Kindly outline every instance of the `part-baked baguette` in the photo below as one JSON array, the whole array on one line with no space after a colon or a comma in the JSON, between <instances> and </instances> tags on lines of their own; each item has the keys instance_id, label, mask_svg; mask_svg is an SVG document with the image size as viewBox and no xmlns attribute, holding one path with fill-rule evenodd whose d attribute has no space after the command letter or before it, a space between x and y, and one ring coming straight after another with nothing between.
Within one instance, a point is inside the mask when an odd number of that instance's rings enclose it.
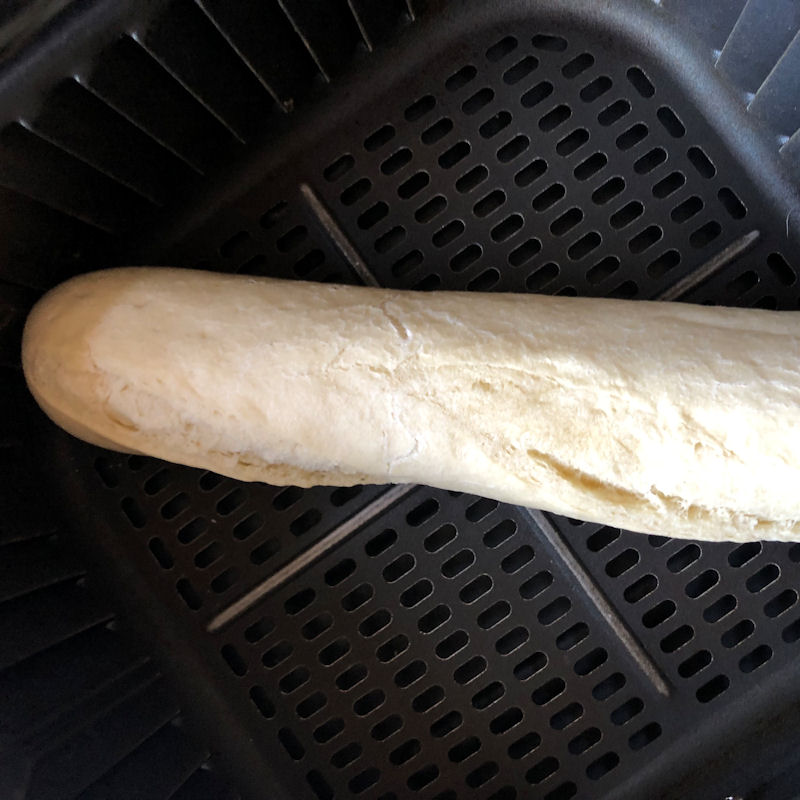
<instances>
[{"instance_id":1,"label":"part-baked baguette","mask_svg":"<svg viewBox=\"0 0 800 800\"><path fill-rule=\"evenodd\" d=\"M162 268L131 268L98 272L75 278L48 293L32 311L24 334L23 363L30 390L52 419L75 435L103 446L210 469L235 478L296 485L411 482L464 491L639 531L713 540L800 539L800 314L675 304L500 294L420 293L285 281Z\"/></svg>"}]
</instances>

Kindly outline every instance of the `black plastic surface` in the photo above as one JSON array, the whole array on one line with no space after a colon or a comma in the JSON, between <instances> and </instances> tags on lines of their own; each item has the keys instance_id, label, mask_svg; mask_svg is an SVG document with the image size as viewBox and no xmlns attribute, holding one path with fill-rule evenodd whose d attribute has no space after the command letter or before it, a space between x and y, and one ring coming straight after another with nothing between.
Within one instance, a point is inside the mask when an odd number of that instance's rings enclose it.
<instances>
[{"instance_id":1,"label":"black plastic surface","mask_svg":"<svg viewBox=\"0 0 800 800\"><path fill-rule=\"evenodd\" d=\"M39 431L30 450L46 469L23 496L54 495L50 518L64 523L113 605L150 647L191 732L222 760L245 796L262 797L265 785L288 797L484 798L790 797L800 736L796 730L799 545L709 545L642 536L422 487L300 490L241 484L208 473L90 448L57 431L20 399ZM687 300L796 310L800 203L773 141L693 41L694 34L723 48L741 9L717 12L692 34L651 4L467 3L431 10L387 46L391 20L409 25L407 6L391 2L381 18L359 1L352 19L335 3L335 25L283 2L273 18L294 23L277 42L275 61L256 49L259 33L222 3L155 5L121 40L106 31L102 53L81 67L82 81L56 81L29 126L12 123L2 141L44 172L54 151L27 149L33 129L79 157L52 186L10 158L1 174L55 193L47 204L100 212L85 224L110 231L82 238L80 225L63 236L90 243L84 258L61 258L48 273L46 247L32 254L30 282L12 265L4 279L40 288L103 257L301 278L427 289L504 290ZM19 567L7 582L2 624L19 631L15 661L58 639L45 625L20 623L15 614L37 618ZM143 759L165 747L175 754L148 796L192 796L207 770L192 773L170 729L142 746ZM71 628L102 624L104 609L75 603L69 584L41 601L72 608ZM42 562L38 583L70 578L70 561L55 565L35 548L23 556ZM116 797L131 773L120 765L86 795ZM218 73L192 61L192 42L221 49ZM89 169L94 181L77 197L69 188ZM103 146L96 129L113 119L115 136ZM321 83L344 72L328 92Z\"/></svg>"}]
</instances>

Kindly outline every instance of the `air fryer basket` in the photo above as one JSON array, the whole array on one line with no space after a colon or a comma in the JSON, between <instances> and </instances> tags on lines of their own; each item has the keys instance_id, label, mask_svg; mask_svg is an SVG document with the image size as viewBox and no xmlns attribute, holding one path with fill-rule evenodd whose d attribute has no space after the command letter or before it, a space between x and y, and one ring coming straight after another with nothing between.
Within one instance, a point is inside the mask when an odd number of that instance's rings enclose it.
<instances>
[{"instance_id":1,"label":"air fryer basket","mask_svg":"<svg viewBox=\"0 0 800 800\"><path fill-rule=\"evenodd\" d=\"M339 0L96 2L41 4L11 15L0 43L0 338L4 383L0 457L3 479L0 555L0 782L13 798L493 798L791 798L800 793L798 680L800 544L711 544L640 535L424 486L297 489L249 484L139 456L122 456L75 441L45 419L25 390L17 354L23 315L42 291L71 274L113 264L145 263L425 290L528 291L797 309L800 232L800 8L794 0L685 0L442 2Z\"/></svg>"}]
</instances>

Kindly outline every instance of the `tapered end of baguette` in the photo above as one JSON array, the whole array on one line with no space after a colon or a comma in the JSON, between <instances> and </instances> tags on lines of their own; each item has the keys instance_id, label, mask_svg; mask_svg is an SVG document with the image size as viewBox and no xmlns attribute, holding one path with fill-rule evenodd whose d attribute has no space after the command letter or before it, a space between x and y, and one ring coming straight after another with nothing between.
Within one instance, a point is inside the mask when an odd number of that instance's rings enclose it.
<instances>
[{"instance_id":1,"label":"tapered end of baguette","mask_svg":"<svg viewBox=\"0 0 800 800\"><path fill-rule=\"evenodd\" d=\"M71 434L92 444L125 452L139 452L122 444L113 436L105 435L98 430L96 422L98 415L105 415L102 406L102 377L93 366L89 346L94 328L116 296L124 293L126 285L138 279L136 268L88 273L71 279L49 291L33 308L26 321L22 341L22 362L24 374L29 390L43 411L58 425Z\"/></svg>"},{"instance_id":2,"label":"tapered end of baguette","mask_svg":"<svg viewBox=\"0 0 800 800\"><path fill-rule=\"evenodd\" d=\"M381 481L363 472L322 468L270 457L244 433L246 412L229 414L227 435L221 435L215 418L225 415L226 398L234 406L234 391L226 396L225 383L233 384L246 368L247 355L228 353L216 346L216 338L225 339L211 311L224 289L254 280L171 268L134 267L103 270L77 276L49 291L33 308L26 321L22 343L22 366L30 393L50 419L73 436L95 445L120 452L144 454L212 471L240 480L306 487L317 485L348 485ZM216 406L204 410L196 405L202 390L186 384L191 358L171 360L168 347L185 334L185 351L210 372L210 384L223 386ZM259 287L289 282L260 279ZM245 398L245 406L258 406L259 398ZM162 299L168 307L153 311Z\"/></svg>"}]
</instances>

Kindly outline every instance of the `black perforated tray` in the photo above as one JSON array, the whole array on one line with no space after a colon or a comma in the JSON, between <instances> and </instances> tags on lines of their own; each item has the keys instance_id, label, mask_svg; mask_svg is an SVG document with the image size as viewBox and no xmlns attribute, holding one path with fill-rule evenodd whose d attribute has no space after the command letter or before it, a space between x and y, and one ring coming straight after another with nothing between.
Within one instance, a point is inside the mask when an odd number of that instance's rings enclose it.
<instances>
[{"instance_id":1,"label":"black perforated tray","mask_svg":"<svg viewBox=\"0 0 800 800\"><path fill-rule=\"evenodd\" d=\"M120 456L79 443L42 421L37 449L76 543L110 596L165 670L195 735L212 749L245 795L254 797L491 798L792 797L800 776L795 764L797 745L800 544L711 545L643 536L425 487L281 488L245 483L136 456ZM670 299L797 309L798 201L769 141L689 37L650 4L505 3L459 5L429 13L334 90L294 113L291 133L232 155L200 186L138 232L124 235L114 259L299 278L425 289L502 290ZM110 69L120 67L134 43L125 37L103 52Z\"/></svg>"}]
</instances>

